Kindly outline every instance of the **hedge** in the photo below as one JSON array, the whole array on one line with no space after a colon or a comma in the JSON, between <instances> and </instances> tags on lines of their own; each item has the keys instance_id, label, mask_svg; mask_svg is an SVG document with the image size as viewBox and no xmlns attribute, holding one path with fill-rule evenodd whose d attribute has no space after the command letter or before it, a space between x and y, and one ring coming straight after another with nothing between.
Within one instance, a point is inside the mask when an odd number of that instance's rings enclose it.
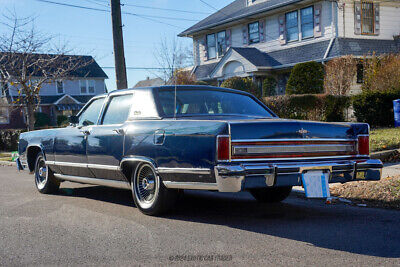
<instances>
[{"instance_id":1,"label":"hedge","mask_svg":"<svg viewBox=\"0 0 400 267\"><path fill-rule=\"evenodd\" d=\"M324 91L323 87L324 83L324 69L323 64L312 61L311 62L301 63L295 65L291 71L291 73L287 83L286 94L290 95L297 94L320 94Z\"/></svg>"},{"instance_id":2,"label":"hedge","mask_svg":"<svg viewBox=\"0 0 400 267\"><path fill-rule=\"evenodd\" d=\"M247 78L237 77L233 77L224 81L221 85L221 87L234 89L244 91L252 94L257 97L261 99L262 96L261 91L258 87L252 80L251 78L245 77Z\"/></svg>"},{"instance_id":3,"label":"hedge","mask_svg":"<svg viewBox=\"0 0 400 267\"><path fill-rule=\"evenodd\" d=\"M394 125L393 99L400 99L400 89L395 91L389 91L385 92L377 91L365 91L362 93L353 97L353 105L354 111L357 121L369 123L371 127L390 127Z\"/></svg>"},{"instance_id":4,"label":"hedge","mask_svg":"<svg viewBox=\"0 0 400 267\"><path fill-rule=\"evenodd\" d=\"M308 120L323 121L346 121L346 110L351 106L351 98L347 96L336 96L321 94L317 95L313 94L307 94L305 95L288 95L269 97L264 99L267 106L281 118Z\"/></svg>"},{"instance_id":5,"label":"hedge","mask_svg":"<svg viewBox=\"0 0 400 267\"><path fill-rule=\"evenodd\" d=\"M26 131L24 130L11 130L6 129L8 130L0 130L0 151L14 151L18 150L18 142L20 133Z\"/></svg>"}]
</instances>

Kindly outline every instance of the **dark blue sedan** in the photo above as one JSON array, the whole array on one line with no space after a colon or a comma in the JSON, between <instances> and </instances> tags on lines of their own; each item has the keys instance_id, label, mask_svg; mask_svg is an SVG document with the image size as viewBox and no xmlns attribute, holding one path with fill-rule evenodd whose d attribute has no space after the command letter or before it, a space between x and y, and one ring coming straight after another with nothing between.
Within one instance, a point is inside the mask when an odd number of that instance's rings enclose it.
<instances>
[{"instance_id":1,"label":"dark blue sedan","mask_svg":"<svg viewBox=\"0 0 400 267\"><path fill-rule=\"evenodd\" d=\"M95 97L75 116L71 116L69 127L23 133L20 137L18 167L22 169L27 168L34 173L36 187L40 193L56 193L62 181L66 181L107 186L132 190L135 205L145 214L156 215L166 211L173 206L180 190L188 189L227 192L249 191L259 202L277 202L286 199L294 186L304 186L307 197L329 198L329 183L344 182L359 180L380 180L383 163L369 158L369 125L356 123L326 123L280 119L267 107L252 95L241 91L207 86L167 86L162 87L121 90Z\"/></svg>"}]
</instances>

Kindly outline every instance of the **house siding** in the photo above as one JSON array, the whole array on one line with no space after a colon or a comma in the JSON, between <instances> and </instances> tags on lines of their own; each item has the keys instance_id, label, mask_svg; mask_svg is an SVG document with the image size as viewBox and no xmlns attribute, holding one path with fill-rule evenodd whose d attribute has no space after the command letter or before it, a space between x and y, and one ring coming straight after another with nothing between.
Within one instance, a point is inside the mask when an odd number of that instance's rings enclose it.
<instances>
[{"instance_id":1,"label":"house siding","mask_svg":"<svg viewBox=\"0 0 400 267\"><path fill-rule=\"evenodd\" d=\"M78 80L68 80L64 81L64 94L75 95L81 95L80 88L80 81ZM62 95L57 93L56 83L51 83L49 84L44 84L40 91L40 96ZM89 95L94 95L103 94L105 91L105 83L104 79L86 79L89 80L94 80L95 82L95 92ZM15 86L11 86L9 87L10 95L13 96L18 96L18 90Z\"/></svg>"},{"instance_id":2,"label":"house siding","mask_svg":"<svg viewBox=\"0 0 400 267\"><path fill-rule=\"evenodd\" d=\"M287 8L283 11L269 15L264 16L264 18L253 20L257 21L263 20L265 24L266 39L265 42L260 42L255 44L245 45L243 43L243 27L247 27L248 23L253 22L251 21L245 24L239 24L226 28L222 28L214 32L230 29L231 30L232 38L232 47L253 47L258 49L263 52L270 52L283 49L299 46L332 38L335 32L332 28L332 3L328 1L322 1L311 4L305 4L301 6L297 6L294 8ZM279 39L279 25L278 20L279 16L287 12L300 9L304 7L307 7L314 4L322 4L321 20L322 36L317 38L313 38L292 42L282 45ZM195 65L208 64L217 62L221 59L216 59L206 60L205 53L205 49L202 47L205 39L205 34L196 36L193 38L194 46L194 61Z\"/></svg>"},{"instance_id":3,"label":"house siding","mask_svg":"<svg viewBox=\"0 0 400 267\"><path fill-rule=\"evenodd\" d=\"M388 2L381 2L375 1L380 4L380 31L379 35L359 35L355 34L354 21L355 18L354 13L354 2L346 1L344 7L344 8L339 9L338 16L338 27L339 37L354 38L374 39L378 39L393 40L393 35L400 35L400 3Z\"/></svg>"}]
</instances>

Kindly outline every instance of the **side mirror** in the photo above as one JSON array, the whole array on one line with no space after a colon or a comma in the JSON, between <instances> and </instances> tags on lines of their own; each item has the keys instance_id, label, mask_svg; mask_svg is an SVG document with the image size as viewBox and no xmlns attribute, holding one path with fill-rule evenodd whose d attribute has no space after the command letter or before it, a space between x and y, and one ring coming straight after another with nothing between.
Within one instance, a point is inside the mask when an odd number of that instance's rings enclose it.
<instances>
[{"instance_id":1,"label":"side mirror","mask_svg":"<svg viewBox=\"0 0 400 267\"><path fill-rule=\"evenodd\" d=\"M71 124L78 124L79 122L79 118L76 116L69 116L68 119Z\"/></svg>"}]
</instances>

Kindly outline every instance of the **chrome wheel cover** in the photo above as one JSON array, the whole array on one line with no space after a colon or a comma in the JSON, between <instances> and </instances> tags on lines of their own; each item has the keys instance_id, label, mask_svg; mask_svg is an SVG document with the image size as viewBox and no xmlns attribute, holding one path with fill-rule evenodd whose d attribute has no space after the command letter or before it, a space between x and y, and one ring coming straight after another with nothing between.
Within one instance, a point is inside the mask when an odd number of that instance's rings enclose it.
<instances>
[{"instance_id":1,"label":"chrome wheel cover","mask_svg":"<svg viewBox=\"0 0 400 267\"><path fill-rule=\"evenodd\" d=\"M40 190L44 188L47 182L48 176L48 172L47 167L43 158L41 158L37 164L35 174L35 179L37 187Z\"/></svg>"},{"instance_id":2,"label":"chrome wheel cover","mask_svg":"<svg viewBox=\"0 0 400 267\"><path fill-rule=\"evenodd\" d=\"M154 203L157 198L158 193L159 189L159 181L157 176L153 168L149 164L145 164L140 166L135 176L134 187L134 192L137 200L139 204L142 208L148 208Z\"/></svg>"}]
</instances>

